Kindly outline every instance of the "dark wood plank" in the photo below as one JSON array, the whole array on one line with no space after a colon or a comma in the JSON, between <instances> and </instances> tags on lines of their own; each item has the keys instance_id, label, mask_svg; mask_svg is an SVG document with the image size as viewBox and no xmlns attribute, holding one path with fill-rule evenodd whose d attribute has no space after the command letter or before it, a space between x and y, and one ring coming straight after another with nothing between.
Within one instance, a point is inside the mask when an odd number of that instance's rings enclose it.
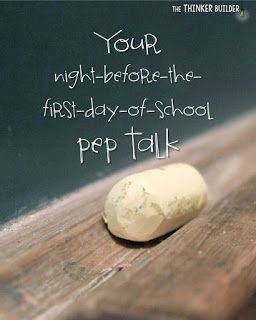
<instances>
[{"instance_id":1,"label":"dark wood plank","mask_svg":"<svg viewBox=\"0 0 256 320\"><path fill-rule=\"evenodd\" d=\"M243 306L238 312L234 318L234 320L255 320L256 312L256 293L248 302L248 303Z\"/></svg>"},{"instance_id":2,"label":"dark wood plank","mask_svg":"<svg viewBox=\"0 0 256 320\"><path fill-rule=\"evenodd\" d=\"M190 319L233 319L239 310L251 297L256 291L256 175L235 191L217 204L210 212L193 221L168 238L150 254L138 257L131 268L124 271L97 290L80 301L80 305L75 307L82 313L82 309L86 313L88 309L97 310L98 317L104 319L106 314L119 314L119 319L122 319L121 315L124 310L133 317L142 315L150 317L154 315L156 319L171 319L175 318Z\"/></svg>"},{"instance_id":3,"label":"dark wood plank","mask_svg":"<svg viewBox=\"0 0 256 320\"><path fill-rule=\"evenodd\" d=\"M255 150L256 132L255 127L256 113L251 113L239 119L189 141L183 145L180 152L172 155L172 158L165 161L150 160L128 168L55 201L44 208L36 211L3 227L0 232L0 319L54 319L77 300L81 296L96 292L97 287L103 290L103 284L109 282L118 283L120 275L128 276L129 268L120 272L119 263L131 263L131 269L141 268L145 265L155 265L163 252L173 243L176 245L176 251L181 252L184 247L183 239L191 228L200 229L200 221L214 215L212 209L223 199L227 199L228 194L256 174L256 155ZM113 238L107 231L100 216L106 195L110 188L118 179L131 173L165 164L171 161L186 161L196 166L203 174L209 187L209 201L207 207L202 216L181 229L176 233L146 244L135 244ZM205 242L212 228L211 224L207 224L203 229L201 241ZM192 231L190 242L192 247L197 239ZM189 254L183 258L189 260L193 257ZM249 221L245 220L240 220L244 225ZM174 239L180 234L179 242ZM224 251L223 260L228 252ZM232 244L227 241L227 248ZM143 281L148 281L146 276Z\"/></svg>"}]
</instances>

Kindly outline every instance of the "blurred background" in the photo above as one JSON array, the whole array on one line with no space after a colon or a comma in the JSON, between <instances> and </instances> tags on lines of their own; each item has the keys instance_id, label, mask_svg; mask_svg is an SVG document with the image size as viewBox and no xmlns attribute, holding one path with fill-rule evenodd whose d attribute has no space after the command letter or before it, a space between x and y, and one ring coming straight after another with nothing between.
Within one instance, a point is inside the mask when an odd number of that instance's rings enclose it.
<instances>
[{"instance_id":1,"label":"blurred background","mask_svg":"<svg viewBox=\"0 0 256 320\"><path fill-rule=\"evenodd\" d=\"M255 107L256 45L255 35L256 27L256 3L252 1L234 2L224 1L215 3L236 4L242 5L246 13L240 16L235 14L196 14L172 13L171 5L184 3L175 1L136 1L96 1L89 2L0 2L0 60L1 66L0 143L1 147L0 158L1 171L0 180L0 222L4 223L42 205L51 200L134 163L123 133L129 131L131 126L147 134L158 131L160 135L164 134L164 128L168 127L174 139L179 139L180 149L184 140L220 124ZM179 105L210 103L213 120L208 122L204 117L178 117L161 120L151 116L131 118L125 115L114 117L110 123L103 117L92 119L59 119L43 118L43 106L48 96L56 101L73 100L82 105L88 104L90 97L94 97L98 102L113 105L140 103L145 96L153 101L160 100L168 104L173 97ZM171 86L167 81L148 85L111 83L104 85L100 83L94 85L89 83L79 84L71 90L62 82L54 83L54 74L77 69L80 63L86 68L94 66L95 70L105 64L112 70L122 70L127 63L131 63L134 68L144 67L152 70L164 71L174 63L178 71L183 72L190 70L202 75L203 79ZM105 43L92 33L95 31L107 37L122 29L122 36L139 39L147 32L157 35L162 52L158 55L145 55L144 50L129 51L122 54L114 52L110 55L106 54ZM80 164L77 142L78 137L94 138L109 136L119 141L118 150L113 153L111 165L106 163L105 155L100 157L95 154L88 154L85 165ZM150 153L139 154L138 162L150 156Z\"/></svg>"}]
</instances>

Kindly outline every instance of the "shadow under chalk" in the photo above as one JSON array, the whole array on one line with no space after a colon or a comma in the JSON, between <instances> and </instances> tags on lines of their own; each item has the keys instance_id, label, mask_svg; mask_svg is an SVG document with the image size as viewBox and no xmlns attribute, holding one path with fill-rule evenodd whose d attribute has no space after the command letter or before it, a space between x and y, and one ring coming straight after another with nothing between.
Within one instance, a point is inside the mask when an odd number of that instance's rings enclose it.
<instances>
[{"instance_id":1,"label":"shadow under chalk","mask_svg":"<svg viewBox=\"0 0 256 320\"><path fill-rule=\"evenodd\" d=\"M112 239L114 241L119 245L126 248L134 249L149 248L153 247L157 245L172 235L182 227L180 227L166 234L155 239L143 242L139 242L130 240L123 239L113 235L109 230L103 220L101 220L101 223L108 233Z\"/></svg>"},{"instance_id":2,"label":"shadow under chalk","mask_svg":"<svg viewBox=\"0 0 256 320\"><path fill-rule=\"evenodd\" d=\"M142 318L142 316L128 315L129 314L110 312L106 311L102 312L96 312L86 313L77 311L73 314L69 315L65 320L152 320L152 318L145 317L144 314Z\"/></svg>"}]
</instances>

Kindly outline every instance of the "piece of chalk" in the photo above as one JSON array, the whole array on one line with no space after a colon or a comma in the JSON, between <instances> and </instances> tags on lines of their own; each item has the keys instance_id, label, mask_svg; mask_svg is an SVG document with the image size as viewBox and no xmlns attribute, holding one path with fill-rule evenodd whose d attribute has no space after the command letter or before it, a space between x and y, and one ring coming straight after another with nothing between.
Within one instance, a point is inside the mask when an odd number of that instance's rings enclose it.
<instances>
[{"instance_id":1,"label":"piece of chalk","mask_svg":"<svg viewBox=\"0 0 256 320\"><path fill-rule=\"evenodd\" d=\"M172 231L185 224L198 215L206 203L207 199L207 188L203 178L199 172L192 166L184 163L176 163L170 165L134 174L126 177L113 186L106 199L103 218L111 233L118 237L135 241L146 241L151 240Z\"/></svg>"}]
</instances>

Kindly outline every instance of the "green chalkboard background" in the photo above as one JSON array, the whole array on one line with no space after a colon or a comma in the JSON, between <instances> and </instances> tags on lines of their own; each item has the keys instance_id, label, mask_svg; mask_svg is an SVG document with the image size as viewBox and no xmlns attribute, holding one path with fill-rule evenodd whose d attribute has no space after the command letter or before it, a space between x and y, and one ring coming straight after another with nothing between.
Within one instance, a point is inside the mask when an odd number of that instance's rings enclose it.
<instances>
[{"instance_id":1,"label":"green chalkboard background","mask_svg":"<svg viewBox=\"0 0 256 320\"><path fill-rule=\"evenodd\" d=\"M249 19L240 20L233 14L175 14L171 12L171 6L174 2L167 1L157 2L149 1L111 2L0 2L0 83L1 93L0 104L1 134L0 169L0 219L2 223L27 212L46 202L133 163L130 147L121 135L132 126L146 133L158 131L161 135L165 127L170 128L173 138L180 139L180 148L185 139L217 125L254 107L256 95L255 85L256 67L256 3L243 1L243 5L250 15ZM124 103L128 104L139 103L144 96L154 100L158 98L168 103L173 96L179 104L199 104L209 100L214 120L210 121L196 117L184 119L180 117L161 120L148 116L142 119L138 118L118 117L107 123L103 117L94 120L78 119L43 119L42 108L47 96L57 101L66 99L84 103L92 96L99 102L105 102L111 105ZM176 64L180 71L194 70L203 75L203 80L172 86L165 82L144 86L129 84L124 85L116 84L101 85L81 84L71 91L62 83L54 84L54 73L77 68L80 63L85 66L101 66L105 64L114 69L123 68L125 64L130 63L135 67L143 66L152 69L164 70L168 65ZM134 37L138 39L144 34L149 32L157 35L162 53L158 55L148 55L138 50L133 52L106 54L105 44L93 34L94 31L109 36L122 28L124 37ZM78 149L76 142L79 136L88 138L109 136L119 140L119 149L113 154L112 163L107 165L104 156L89 155L86 159L86 165L80 165ZM138 161L150 155L140 155Z\"/></svg>"}]
</instances>

